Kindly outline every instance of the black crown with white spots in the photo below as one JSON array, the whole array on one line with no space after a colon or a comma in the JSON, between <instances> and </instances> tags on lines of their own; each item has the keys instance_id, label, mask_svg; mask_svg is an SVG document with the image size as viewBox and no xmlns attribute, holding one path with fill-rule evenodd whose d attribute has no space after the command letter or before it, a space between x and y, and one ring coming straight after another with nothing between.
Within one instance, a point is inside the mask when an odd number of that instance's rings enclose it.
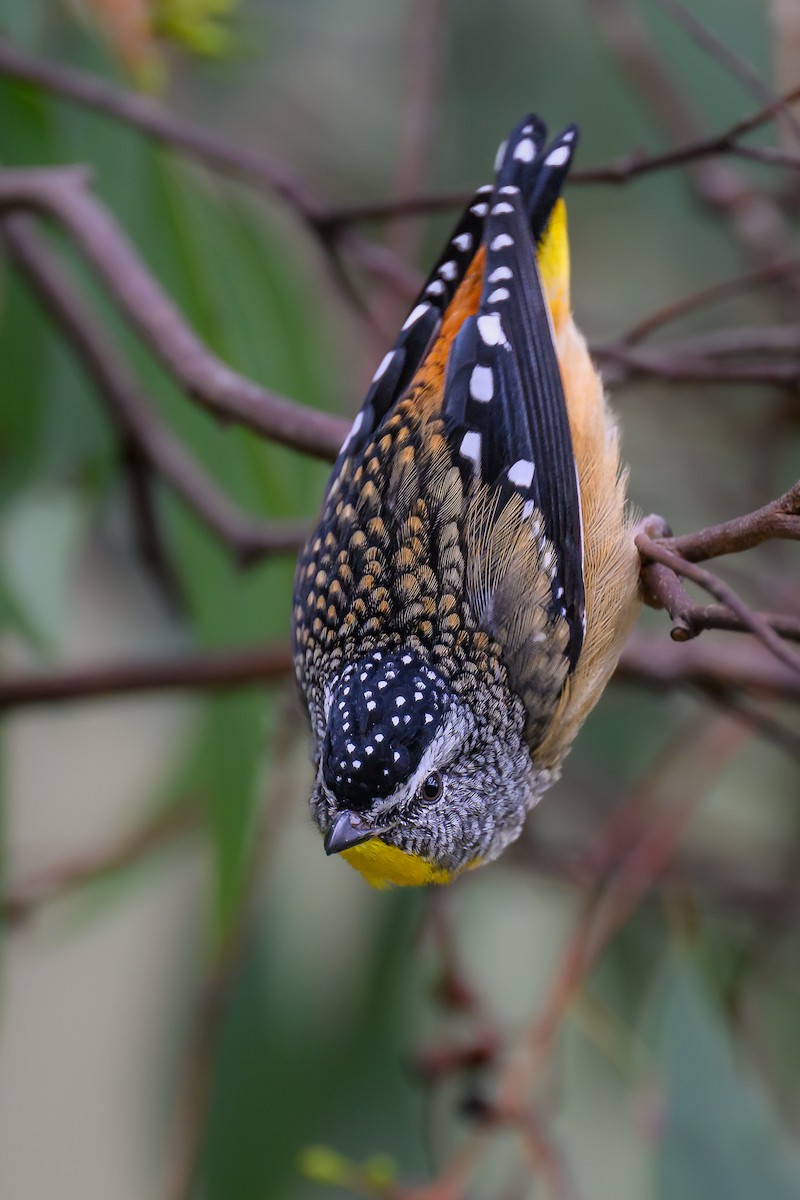
<instances>
[{"instance_id":1,"label":"black crown with white spots","mask_svg":"<svg viewBox=\"0 0 800 1200\"><path fill-rule=\"evenodd\" d=\"M449 695L447 686L438 674L412 651L376 652L345 669L334 688L322 757L323 781L342 804L353 810L365 810L374 800L387 797L413 773L434 736L448 707Z\"/></svg>"}]
</instances>

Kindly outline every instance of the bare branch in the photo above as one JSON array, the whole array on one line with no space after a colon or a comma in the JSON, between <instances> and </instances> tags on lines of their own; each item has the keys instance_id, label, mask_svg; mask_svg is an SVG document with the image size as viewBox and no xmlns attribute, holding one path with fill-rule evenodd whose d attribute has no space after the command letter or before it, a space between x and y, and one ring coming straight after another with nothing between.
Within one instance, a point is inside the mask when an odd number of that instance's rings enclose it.
<instances>
[{"instance_id":1,"label":"bare branch","mask_svg":"<svg viewBox=\"0 0 800 1200\"><path fill-rule=\"evenodd\" d=\"M292 521L270 525L240 511L166 426L161 423L126 368L124 357L80 294L78 290L27 217L17 216L3 219L0 230L14 261L21 267L37 293L75 349L95 383L113 424L117 427L125 445L134 446L224 543L241 565L249 565L271 554L296 550L308 532L304 524Z\"/></svg>"},{"instance_id":2,"label":"bare branch","mask_svg":"<svg viewBox=\"0 0 800 1200\"><path fill-rule=\"evenodd\" d=\"M744 84L753 95L763 103L781 105L775 115L780 115L791 128L796 136L800 137L800 126L787 103L775 96L771 88L767 86L749 62L726 45L708 26L704 24L679 0L658 0L659 4L676 20L701 49L706 51L709 57L715 60L734 77Z\"/></svg>"},{"instance_id":3,"label":"bare branch","mask_svg":"<svg viewBox=\"0 0 800 1200\"><path fill-rule=\"evenodd\" d=\"M285 677L292 669L292 658L288 647L255 646L240 650L208 652L170 661L105 663L101 665L70 669L37 675L0 675L0 712L5 709L55 704L153 691L227 690L249 686L263 686Z\"/></svg>"},{"instance_id":4,"label":"bare branch","mask_svg":"<svg viewBox=\"0 0 800 1200\"><path fill-rule=\"evenodd\" d=\"M757 287L780 282L788 276L800 273L800 259L792 258L786 261L767 265L691 293L655 311L632 327L618 339L620 344L633 345L647 338L663 326L699 309Z\"/></svg>"},{"instance_id":5,"label":"bare branch","mask_svg":"<svg viewBox=\"0 0 800 1200\"><path fill-rule=\"evenodd\" d=\"M105 284L114 299L158 359L195 400L221 421L235 421L268 438L323 457L335 458L347 429L339 418L294 404L234 371L209 351L187 324L177 308L143 264L134 248L107 209L86 190L84 171L59 168L30 171L0 171L0 209L30 208L51 216L69 233Z\"/></svg>"},{"instance_id":6,"label":"bare branch","mask_svg":"<svg viewBox=\"0 0 800 1200\"><path fill-rule=\"evenodd\" d=\"M777 658L800 674L800 654L789 648L768 622L745 603L732 588L710 572L685 559L661 542L657 542L641 531L636 538L636 544L644 559L663 564L679 576L690 579L712 595L735 614L749 630L767 646Z\"/></svg>"},{"instance_id":7,"label":"bare branch","mask_svg":"<svg viewBox=\"0 0 800 1200\"><path fill-rule=\"evenodd\" d=\"M662 544L689 562L697 562L724 555L745 551L771 539L800 540L800 481L784 494L758 510L691 534L665 538Z\"/></svg>"}]
</instances>

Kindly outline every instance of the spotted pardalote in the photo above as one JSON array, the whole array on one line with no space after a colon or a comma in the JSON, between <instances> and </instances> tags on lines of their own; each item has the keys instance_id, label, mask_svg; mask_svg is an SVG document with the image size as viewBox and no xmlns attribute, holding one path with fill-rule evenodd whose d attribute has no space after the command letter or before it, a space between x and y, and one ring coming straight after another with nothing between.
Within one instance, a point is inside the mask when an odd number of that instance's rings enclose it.
<instances>
[{"instance_id":1,"label":"spotted pardalote","mask_svg":"<svg viewBox=\"0 0 800 1200\"><path fill-rule=\"evenodd\" d=\"M519 122L498 154L494 184L477 190L403 325L395 346L382 360L335 464L317 526L300 557L295 582L293 629L296 674L310 717L316 770L310 807L329 854L338 853L375 885L441 883L496 856L520 833L526 814L557 778L564 756L608 679L638 608L638 561L619 457L617 429L584 341L571 318L566 210L560 193L578 138L574 125L548 144L544 123L532 115Z\"/></svg>"}]
</instances>

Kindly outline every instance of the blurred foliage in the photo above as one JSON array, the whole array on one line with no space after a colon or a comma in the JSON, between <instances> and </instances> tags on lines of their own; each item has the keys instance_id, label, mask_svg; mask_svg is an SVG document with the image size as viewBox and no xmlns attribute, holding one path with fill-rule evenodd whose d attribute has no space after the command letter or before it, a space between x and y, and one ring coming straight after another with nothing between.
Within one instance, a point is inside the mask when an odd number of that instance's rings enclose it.
<instances>
[{"instance_id":1,"label":"blurred foliage","mask_svg":"<svg viewBox=\"0 0 800 1200\"><path fill-rule=\"evenodd\" d=\"M275 688L186 702L164 745L142 719L142 703L117 703L117 726L155 771L133 807L90 812L97 837L191 796L202 802L211 869L191 875L179 901L167 888L186 865L172 853L135 872L117 904L103 888L77 928L62 904L44 933L22 929L10 942L7 1013L24 1077L6 1071L0 1153L2 1194L47 1194L43 1181L58 1178L61 1200L99 1195L104 1161L116 1200L156 1192L198 980L241 914L256 856L261 813L288 788L290 816L271 836L252 923L224 1015L197 1195L219 1200L313 1197L350 1180L380 1193L393 1176L424 1175L466 1131L460 1101L487 1082L480 1072L428 1093L407 1066L414 1047L456 1024L434 1001L440 963L423 931L429 896L370 893L343 863L326 860L304 813L309 774L289 691ZM794 1149L800 1105L797 941L747 918L694 907L690 935L667 904L645 904L612 944L562 1036L556 1127L582 1196L679 1200L800 1196ZM286 638L293 566L282 560L241 572L188 509L157 484L157 510L180 601L164 593L140 561L120 453L90 385L21 282L4 262L0 267L0 621L7 660L30 667L111 654L103 637L78 637L79 601L114 614L121 647L152 655ZM174 107L240 143L285 156L328 197L354 201L387 193L393 174L407 86L410 4L370 5L361 0L161 0L147 9L142 52L53 0L0 0L3 27L20 46L105 76L160 87ZM97 190L206 343L243 372L305 404L350 413L383 350L347 308L300 225L277 202L224 182L122 126L22 85L0 80L0 160L9 165L91 162ZM520 112L535 107L553 124L580 122L584 165L665 139L598 33L590 4L462 0L448 12L434 159L423 186L467 187L484 179L498 139ZM797 425L765 456L752 448L780 413L780 398L754 390L672 389L649 383L618 396L635 501L689 530L764 502L800 474ZM621 188L575 188L570 195L576 315L592 337L614 335L647 311L747 265L729 230L697 207L679 171ZM573 925L574 892L529 870L522 858L480 871L453 890L456 938L467 975L503 1029L516 1033L541 1001ZM123 325L63 240L51 234L169 425L244 509L268 518L313 515L327 468L214 423L186 400ZM692 698L611 690L586 727L559 786L530 824L538 844L594 830L699 710ZM110 802L124 791L113 741L59 715L10 717L0 749L13 768L24 748L53 769L40 791L22 766L7 770L13 876L72 847L57 814L81 827L85 775L98 763ZM748 738L718 774L691 833L694 849L713 849L732 869L778 875L798 840L797 771L775 748ZM162 907L168 954L131 935L119 952L133 963L136 1004L159 999L144 1042L131 1050L146 1076L135 1085L103 1065L91 1025L103 1010L107 960L79 958L92 932L153 901ZM710 131L756 106L738 82L690 44L662 12L640 3L637 10ZM693 8L770 79L770 30L763 8L743 0L704 0ZM86 1065L45 1100L34 1062L43 1034L55 1024L78 1043ZM760 291L701 315L690 327L775 319L774 296ZM13 986L18 939L63 959L51 985ZM543 1194L537 1183L517 1191L517 1149L502 1142L482 1181L487 1196ZM765 591L789 562L784 546L761 551ZM54 747L68 734L78 747L72 773L60 773ZM435 251L448 220L426 222L420 261ZM64 1123L70 1145L35 1154ZM693 786L690 761L674 792Z\"/></svg>"}]
</instances>

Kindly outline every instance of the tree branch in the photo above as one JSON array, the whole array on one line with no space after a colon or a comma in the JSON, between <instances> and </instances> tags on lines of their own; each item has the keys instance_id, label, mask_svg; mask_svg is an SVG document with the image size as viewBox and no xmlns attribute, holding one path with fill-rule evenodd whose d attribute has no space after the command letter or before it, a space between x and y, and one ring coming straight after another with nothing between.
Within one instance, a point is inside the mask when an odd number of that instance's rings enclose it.
<instances>
[{"instance_id":1,"label":"tree branch","mask_svg":"<svg viewBox=\"0 0 800 1200\"><path fill-rule=\"evenodd\" d=\"M320 457L335 458L348 427L339 418L294 404L237 373L209 351L185 322L184 318L141 261L133 246L106 208L87 191L85 170L73 168L0 171L0 210L32 209L54 218L72 238L151 351L195 401L223 422L235 421L270 439Z\"/></svg>"},{"instance_id":2,"label":"tree branch","mask_svg":"<svg viewBox=\"0 0 800 1200\"><path fill-rule=\"evenodd\" d=\"M636 536L636 545L645 560L662 564L681 577L690 579L712 595L737 616L742 623L782 662L800 674L800 654L788 647L768 621L749 607L732 588L710 572L689 561L660 541L655 541L645 533L641 532Z\"/></svg>"},{"instance_id":3,"label":"tree branch","mask_svg":"<svg viewBox=\"0 0 800 1200\"><path fill-rule=\"evenodd\" d=\"M291 521L269 524L243 513L206 473L178 439L160 421L126 369L124 357L81 296L78 290L27 217L6 217L0 224L0 231L13 260L21 268L58 327L65 334L85 366L125 446L133 446L177 492L215 535L221 539L240 565L249 565L271 554L296 550L303 542L308 530L302 522Z\"/></svg>"}]
</instances>

